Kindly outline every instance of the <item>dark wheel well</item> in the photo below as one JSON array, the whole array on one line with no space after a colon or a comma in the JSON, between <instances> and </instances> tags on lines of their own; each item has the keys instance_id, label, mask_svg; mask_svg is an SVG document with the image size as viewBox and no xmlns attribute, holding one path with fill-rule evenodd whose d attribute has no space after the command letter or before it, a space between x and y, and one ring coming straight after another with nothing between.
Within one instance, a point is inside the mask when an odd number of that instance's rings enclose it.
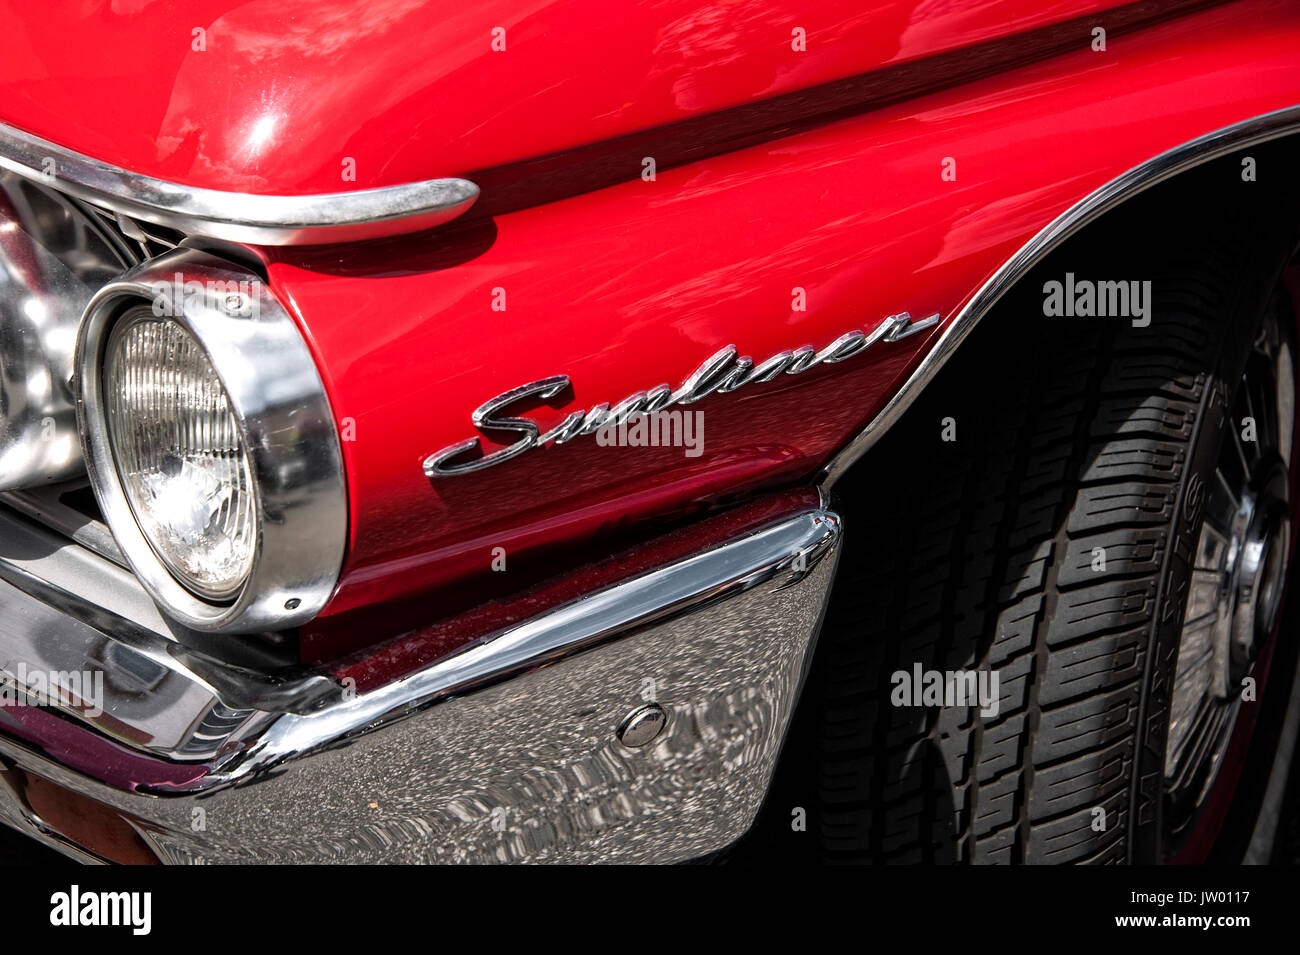
<instances>
[{"instance_id":1,"label":"dark wheel well","mask_svg":"<svg viewBox=\"0 0 1300 955\"><path fill-rule=\"evenodd\" d=\"M1292 138L1245 150L1164 182L1090 225L1032 271L996 307L888 436L845 476L837 489L849 527L845 563L828 626L857 610L859 621L873 615L861 602L872 599L863 581L897 572L903 548L914 545L907 530L883 528L897 512L890 503L919 492L918 472L951 467L950 479L931 487L933 495L951 493L963 455L944 465L933 454L945 402L959 422L969 389L982 389L986 396L1000 394L1010 364L1044 362L1064 368L1059 386L1069 392L1069 375L1099 383L1110 371L1106 358L1085 348L1070 356L1036 354L1025 316L1041 313L1043 280L1068 270L1063 263L1097 262L1114 272L1116 263L1143 262L1164 245L1180 247L1182 264L1201 262L1209 270L1210 249L1220 249L1220 283L1245 288L1271 282L1279 262L1293 249L1296 196L1286 170L1293 169L1300 139ZM872 640L863 640L846 656L824 637L768 806L750 842L760 846L778 845L807 857L811 839L802 839L789 827L792 806L808 810L810 831L836 823L824 817L824 801L815 790L820 711L839 680L861 680L863 673L882 664L871 657ZM972 611L988 588L954 585L936 565L931 582L940 615ZM1004 480L1026 480L1016 472L1017 454L1004 434L980 434L983 448L964 447L965 452L1000 455L1010 468ZM963 511L946 533L955 541L971 534L986 517L975 507ZM927 812L944 814L939 791L922 791L919 804ZM878 621L882 640L897 635L902 618L897 612L892 620ZM985 473L982 494L991 497L999 492L997 472ZM1242 156L1255 158L1255 182L1242 179ZM997 532L1005 545L1018 530L1009 526ZM931 847L929 859L942 862L942 850ZM880 850L885 838L877 832L875 848ZM1132 413L1117 405L1114 414Z\"/></svg>"}]
</instances>

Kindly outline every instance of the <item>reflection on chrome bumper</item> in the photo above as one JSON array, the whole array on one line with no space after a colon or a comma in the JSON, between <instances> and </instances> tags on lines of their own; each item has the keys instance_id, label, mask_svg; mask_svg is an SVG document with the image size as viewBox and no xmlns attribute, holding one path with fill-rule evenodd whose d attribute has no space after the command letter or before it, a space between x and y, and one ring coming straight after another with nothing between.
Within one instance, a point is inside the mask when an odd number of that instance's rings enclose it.
<instances>
[{"instance_id":1,"label":"reflection on chrome bumper","mask_svg":"<svg viewBox=\"0 0 1300 955\"><path fill-rule=\"evenodd\" d=\"M838 557L841 519L823 507L804 505L731 539L701 541L701 550L548 611L396 681L359 694L316 672L273 677L211 661L163 622L125 571L4 511L0 521L0 679L25 671L103 671L103 713L66 698L0 708L0 819L82 859L213 863L271 861L675 861L722 849L749 829L767 789L811 653ZM651 698L668 712L667 725L647 746L630 749L616 735L621 721ZM51 582L67 574L69 560L91 581L79 597Z\"/></svg>"}]
</instances>

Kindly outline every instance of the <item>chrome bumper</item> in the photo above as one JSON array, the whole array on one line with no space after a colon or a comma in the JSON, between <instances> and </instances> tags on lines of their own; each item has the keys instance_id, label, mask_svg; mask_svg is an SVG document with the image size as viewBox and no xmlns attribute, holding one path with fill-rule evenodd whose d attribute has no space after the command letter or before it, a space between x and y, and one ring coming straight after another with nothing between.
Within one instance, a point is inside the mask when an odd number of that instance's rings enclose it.
<instances>
[{"instance_id":1,"label":"chrome bumper","mask_svg":"<svg viewBox=\"0 0 1300 955\"><path fill-rule=\"evenodd\" d=\"M318 671L276 676L216 662L201 651L203 637L179 632L163 621L129 572L7 510L0 510L0 676L7 686L0 717L0 820L84 861L155 859L168 863L301 862L666 862L696 858L729 845L750 828L766 793L808 663L834 574L842 521L826 507L804 505L730 538L700 541L700 550L558 606L396 681L359 694ZM650 700L668 712L668 723L653 742L636 749L619 740L620 721ZM102 712L65 692L43 691L31 674L80 673L87 688L102 678Z\"/></svg>"}]
</instances>

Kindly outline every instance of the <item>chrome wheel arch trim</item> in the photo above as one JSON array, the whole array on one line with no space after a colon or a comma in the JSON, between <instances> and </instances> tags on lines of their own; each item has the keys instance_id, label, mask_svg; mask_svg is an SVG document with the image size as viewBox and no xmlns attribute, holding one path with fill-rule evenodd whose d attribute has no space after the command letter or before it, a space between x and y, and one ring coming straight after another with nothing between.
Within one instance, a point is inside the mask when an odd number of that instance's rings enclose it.
<instances>
[{"instance_id":1,"label":"chrome wheel arch trim","mask_svg":"<svg viewBox=\"0 0 1300 955\"><path fill-rule=\"evenodd\" d=\"M829 490L892 427L978 324L1022 277L1065 241L1124 202L1177 175L1238 150L1300 132L1300 104L1256 116L1197 137L1145 161L1106 183L1067 209L1009 258L984 284L950 322L918 366L879 412L838 452L816 477L815 483Z\"/></svg>"},{"instance_id":2,"label":"chrome wheel arch trim","mask_svg":"<svg viewBox=\"0 0 1300 955\"><path fill-rule=\"evenodd\" d=\"M471 207L480 193L477 185L468 180L451 177L348 192L289 195L269 195L229 192L184 185L138 174L73 151L0 122L0 167L109 211L181 231L188 235L256 245L318 244L357 241L420 231L453 220Z\"/></svg>"}]
</instances>

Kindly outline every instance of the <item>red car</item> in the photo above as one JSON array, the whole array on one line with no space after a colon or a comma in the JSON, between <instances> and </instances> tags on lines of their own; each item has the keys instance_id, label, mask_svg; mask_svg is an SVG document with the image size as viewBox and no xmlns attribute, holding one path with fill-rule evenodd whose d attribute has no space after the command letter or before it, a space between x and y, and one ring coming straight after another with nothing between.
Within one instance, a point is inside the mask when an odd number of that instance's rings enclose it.
<instances>
[{"instance_id":1,"label":"red car","mask_svg":"<svg viewBox=\"0 0 1300 955\"><path fill-rule=\"evenodd\" d=\"M0 18L0 821L79 860L136 863L443 861L665 862L735 857L777 843L829 861L1057 863L1265 859L1272 850L1300 713L1296 639L1280 622L1293 538L1300 159L1300 8L1288 1L833 0L803 8L764 0L665 0L652 4L271 0L5 2Z\"/></svg>"}]
</instances>

